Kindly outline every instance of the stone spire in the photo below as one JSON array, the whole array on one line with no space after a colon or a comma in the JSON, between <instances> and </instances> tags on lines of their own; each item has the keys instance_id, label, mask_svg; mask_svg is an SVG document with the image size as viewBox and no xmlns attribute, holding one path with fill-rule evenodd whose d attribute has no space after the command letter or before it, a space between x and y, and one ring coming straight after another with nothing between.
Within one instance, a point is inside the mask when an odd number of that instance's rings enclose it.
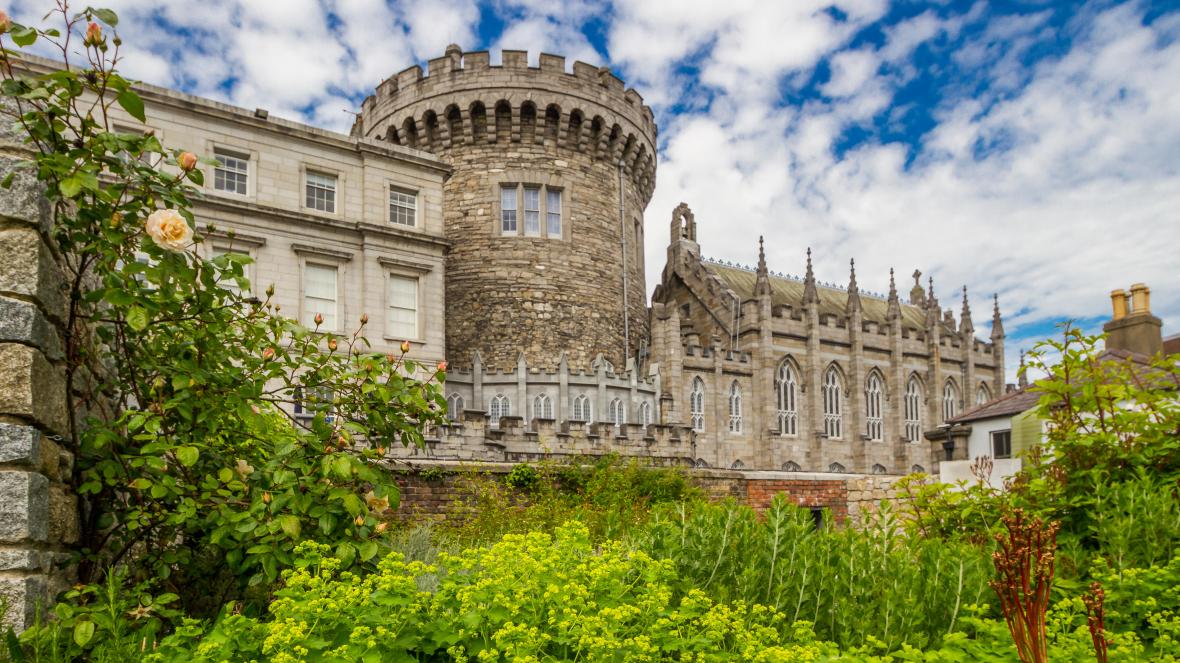
<instances>
[{"instance_id":1,"label":"stone spire","mask_svg":"<svg viewBox=\"0 0 1180 663\"><path fill-rule=\"evenodd\" d=\"M1023 389L1028 387L1028 382L1026 372L1025 359L1024 361L1025 353L1023 349L1020 352L1019 366L1018 371L1018 384L1019 388Z\"/></svg>"},{"instance_id":2,"label":"stone spire","mask_svg":"<svg viewBox=\"0 0 1180 663\"><path fill-rule=\"evenodd\" d=\"M962 305L960 321L960 334L967 335L972 334L974 330L968 298L967 286L965 284L962 289Z\"/></svg>"},{"instance_id":3,"label":"stone spire","mask_svg":"<svg viewBox=\"0 0 1180 663\"><path fill-rule=\"evenodd\" d=\"M916 306L923 307L926 305L926 294L919 282L922 274L920 270L915 270L912 275L914 281L914 285L911 289L909 297L909 303Z\"/></svg>"},{"instance_id":4,"label":"stone spire","mask_svg":"<svg viewBox=\"0 0 1180 663\"><path fill-rule=\"evenodd\" d=\"M805 287L803 300L804 304L813 304L819 302L819 298L814 275L811 256L811 249L807 248L807 257L806 270L804 282Z\"/></svg>"},{"instance_id":5,"label":"stone spire","mask_svg":"<svg viewBox=\"0 0 1180 663\"><path fill-rule=\"evenodd\" d=\"M927 328L936 328L940 322L941 314L941 309L935 293L932 276L928 278L928 291L926 297L926 324Z\"/></svg>"},{"instance_id":6,"label":"stone spire","mask_svg":"<svg viewBox=\"0 0 1180 663\"><path fill-rule=\"evenodd\" d=\"M854 259L850 259L850 279L848 287L848 296L846 308L846 312L849 313L862 310L862 306L855 274L855 263Z\"/></svg>"},{"instance_id":7,"label":"stone spire","mask_svg":"<svg viewBox=\"0 0 1180 663\"><path fill-rule=\"evenodd\" d=\"M890 267L890 282L887 315L887 320L895 320L899 318L901 314L900 305L895 280L894 269Z\"/></svg>"},{"instance_id":8,"label":"stone spire","mask_svg":"<svg viewBox=\"0 0 1180 663\"><path fill-rule=\"evenodd\" d=\"M993 295L994 302L992 323L991 338L994 341L1005 337L1000 310L998 304L998 293Z\"/></svg>"},{"instance_id":9,"label":"stone spire","mask_svg":"<svg viewBox=\"0 0 1180 663\"><path fill-rule=\"evenodd\" d=\"M764 250L764 239L761 235L759 238L759 254L757 268L757 275L754 293L758 297L771 295L771 288Z\"/></svg>"}]
</instances>

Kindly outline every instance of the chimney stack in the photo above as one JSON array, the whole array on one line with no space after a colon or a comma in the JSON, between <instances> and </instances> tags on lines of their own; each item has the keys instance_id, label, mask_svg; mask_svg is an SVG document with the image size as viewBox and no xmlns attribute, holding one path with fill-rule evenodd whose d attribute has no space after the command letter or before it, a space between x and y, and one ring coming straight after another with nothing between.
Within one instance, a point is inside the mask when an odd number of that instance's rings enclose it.
<instances>
[{"instance_id":1,"label":"chimney stack","mask_svg":"<svg viewBox=\"0 0 1180 663\"><path fill-rule=\"evenodd\" d=\"M1153 356L1162 352L1162 321L1150 312L1150 290L1143 282L1131 285L1129 301L1127 292L1120 289L1111 291L1111 298L1113 313L1112 319L1104 325L1103 330L1107 335L1106 346L1107 350L1123 350L1149 356Z\"/></svg>"}]
</instances>

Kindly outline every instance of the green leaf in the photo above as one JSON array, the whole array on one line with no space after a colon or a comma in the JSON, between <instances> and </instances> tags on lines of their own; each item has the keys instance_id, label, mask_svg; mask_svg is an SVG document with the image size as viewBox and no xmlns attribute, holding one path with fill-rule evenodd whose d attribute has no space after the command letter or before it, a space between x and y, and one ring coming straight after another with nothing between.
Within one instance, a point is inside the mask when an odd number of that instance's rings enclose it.
<instances>
[{"instance_id":1,"label":"green leaf","mask_svg":"<svg viewBox=\"0 0 1180 663\"><path fill-rule=\"evenodd\" d=\"M293 515L288 514L280 517L279 522L282 529L290 538L296 539L300 536L301 528L299 519Z\"/></svg>"},{"instance_id":2,"label":"green leaf","mask_svg":"<svg viewBox=\"0 0 1180 663\"><path fill-rule=\"evenodd\" d=\"M121 107L138 120L142 122L146 121L143 100L133 91L129 89L120 93L117 97L117 101Z\"/></svg>"},{"instance_id":3,"label":"green leaf","mask_svg":"<svg viewBox=\"0 0 1180 663\"><path fill-rule=\"evenodd\" d=\"M93 13L94 16L111 27L116 27L118 23L118 19L117 15L113 10L100 8L90 8L89 11Z\"/></svg>"},{"instance_id":4,"label":"green leaf","mask_svg":"<svg viewBox=\"0 0 1180 663\"><path fill-rule=\"evenodd\" d=\"M75 643L80 647L84 647L93 637L95 630L95 623L88 621L80 621L75 624L73 632L73 638Z\"/></svg>"},{"instance_id":5,"label":"green leaf","mask_svg":"<svg viewBox=\"0 0 1180 663\"><path fill-rule=\"evenodd\" d=\"M82 185L81 178L75 175L63 179L59 184L59 190L64 197L71 198L75 196L80 192Z\"/></svg>"},{"instance_id":6,"label":"green leaf","mask_svg":"<svg viewBox=\"0 0 1180 663\"><path fill-rule=\"evenodd\" d=\"M378 548L377 542L373 541L367 541L359 545L359 556L362 561L367 561L376 555Z\"/></svg>"},{"instance_id":7,"label":"green leaf","mask_svg":"<svg viewBox=\"0 0 1180 663\"><path fill-rule=\"evenodd\" d=\"M142 331L147 327L149 320L147 311L143 307L137 306L132 306L128 311L126 315L126 321L129 327L136 331Z\"/></svg>"},{"instance_id":8,"label":"green leaf","mask_svg":"<svg viewBox=\"0 0 1180 663\"><path fill-rule=\"evenodd\" d=\"M185 466L191 466L195 464L199 457L199 451L196 447L190 446L181 446L176 449L175 454L180 463Z\"/></svg>"},{"instance_id":9,"label":"green leaf","mask_svg":"<svg viewBox=\"0 0 1180 663\"><path fill-rule=\"evenodd\" d=\"M36 30L30 27L21 26L13 28L11 35L14 42L17 46L24 47L28 46L34 43L38 37Z\"/></svg>"},{"instance_id":10,"label":"green leaf","mask_svg":"<svg viewBox=\"0 0 1180 663\"><path fill-rule=\"evenodd\" d=\"M346 542L342 542L336 549L334 556L341 561L342 566L346 568L350 566L355 558L356 552L356 548L352 545Z\"/></svg>"}]
</instances>

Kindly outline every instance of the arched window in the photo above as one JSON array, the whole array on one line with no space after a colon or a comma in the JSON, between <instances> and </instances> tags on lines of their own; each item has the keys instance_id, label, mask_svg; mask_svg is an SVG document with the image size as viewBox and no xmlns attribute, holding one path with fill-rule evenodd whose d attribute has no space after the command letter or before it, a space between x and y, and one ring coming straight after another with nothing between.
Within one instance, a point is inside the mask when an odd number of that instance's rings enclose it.
<instances>
[{"instance_id":1,"label":"arched window","mask_svg":"<svg viewBox=\"0 0 1180 663\"><path fill-rule=\"evenodd\" d=\"M640 422L644 427L649 426L653 421L652 408L651 403L647 401L642 401L639 407Z\"/></svg>"},{"instance_id":2,"label":"arched window","mask_svg":"<svg viewBox=\"0 0 1180 663\"><path fill-rule=\"evenodd\" d=\"M959 398L957 389L955 385L952 381L948 380L944 385L942 406L943 412L943 421L948 421L957 415Z\"/></svg>"},{"instance_id":3,"label":"arched window","mask_svg":"<svg viewBox=\"0 0 1180 663\"><path fill-rule=\"evenodd\" d=\"M703 431L705 427L704 424L704 381L699 377L693 379L692 387L692 391L690 395L690 409L691 425L694 431Z\"/></svg>"},{"instance_id":4,"label":"arched window","mask_svg":"<svg viewBox=\"0 0 1180 663\"><path fill-rule=\"evenodd\" d=\"M498 428L501 417L510 416L511 410L511 403L509 398L503 394L497 394L491 399L488 412L491 422L491 427Z\"/></svg>"},{"instance_id":5,"label":"arched window","mask_svg":"<svg viewBox=\"0 0 1180 663\"><path fill-rule=\"evenodd\" d=\"M741 388L736 379L731 385L729 392L729 432L742 433L742 399Z\"/></svg>"},{"instance_id":6,"label":"arched window","mask_svg":"<svg viewBox=\"0 0 1180 663\"><path fill-rule=\"evenodd\" d=\"M790 472L797 472L801 470L801 466L793 461L788 461L783 463L781 467L782 470Z\"/></svg>"},{"instance_id":7,"label":"arched window","mask_svg":"<svg viewBox=\"0 0 1180 663\"><path fill-rule=\"evenodd\" d=\"M839 373L833 365L826 372L823 385L823 407L825 436L832 439L840 439L842 435L842 388Z\"/></svg>"},{"instance_id":8,"label":"arched window","mask_svg":"<svg viewBox=\"0 0 1180 663\"><path fill-rule=\"evenodd\" d=\"M924 474L925 470L923 466L915 464L910 469L911 473L916 474Z\"/></svg>"},{"instance_id":9,"label":"arched window","mask_svg":"<svg viewBox=\"0 0 1180 663\"><path fill-rule=\"evenodd\" d=\"M610 402L608 409L608 418L611 423L617 426L620 426L626 423L626 407L620 399L616 398Z\"/></svg>"},{"instance_id":10,"label":"arched window","mask_svg":"<svg viewBox=\"0 0 1180 663\"><path fill-rule=\"evenodd\" d=\"M695 463L695 466L699 468L708 468L709 466L707 462L703 459L698 458Z\"/></svg>"},{"instance_id":11,"label":"arched window","mask_svg":"<svg viewBox=\"0 0 1180 663\"><path fill-rule=\"evenodd\" d=\"M776 376L775 385L778 425L780 435L797 436L798 426L798 415L797 404L798 382L795 370L789 360L784 359L779 368Z\"/></svg>"},{"instance_id":12,"label":"arched window","mask_svg":"<svg viewBox=\"0 0 1180 663\"><path fill-rule=\"evenodd\" d=\"M887 473L887 468L880 464L874 464L871 468L871 473L875 475L882 475Z\"/></svg>"},{"instance_id":13,"label":"arched window","mask_svg":"<svg viewBox=\"0 0 1180 663\"><path fill-rule=\"evenodd\" d=\"M580 422L592 422L591 400L585 395L579 395L574 399L571 411L571 421Z\"/></svg>"},{"instance_id":14,"label":"arched window","mask_svg":"<svg viewBox=\"0 0 1180 663\"><path fill-rule=\"evenodd\" d=\"M744 463L740 459L734 461L731 465L730 469L734 469L739 470L744 469Z\"/></svg>"},{"instance_id":15,"label":"arched window","mask_svg":"<svg viewBox=\"0 0 1180 663\"><path fill-rule=\"evenodd\" d=\"M533 408L533 419L553 419L553 410L552 401L547 394L540 394L534 399Z\"/></svg>"},{"instance_id":16,"label":"arched window","mask_svg":"<svg viewBox=\"0 0 1180 663\"><path fill-rule=\"evenodd\" d=\"M912 376L907 383L904 404L904 413L905 435L908 442L917 443L920 439L922 431L921 418L922 396L921 385L917 378Z\"/></svg>"},{"instance_id":17,"label":"arched window","mask_svg":"<svg viewBox=\"0 0 1180 663\"><path fill-rule=\"evenodd\" d=\"M845 473L845 467L839 463L834 462L829 465L828 471L834 473Z\"/></svg>"},{"instance_id":18,"label":"arched window","mask_svg":"<svg viewBox=\"0 0 1180 663\"><path fill-rule=\"evenodd\" d=\"M883 436L882 395L882 381L878 373L874 372L869 375L866 391L866 431L869 439L875 441L881 441Z\"/></svg>"},{"instance_id":19,"label":"arched window","mask_svg":"<svg viewBox=\"0 0 1180 663\"><path fill-rule=\"evenodd\" d=\"M991 400L990 390L988 389L987 385L981 383L977 389L976 398L976 405L981 405Z\"/></svg>"},{"instance_id":20,"label":"arched window","mask_svg":"<svg viewBox=\"0 0 1180 663\"><path fill-rule=\"evenodd\" d=\"M447 399L447 418L452 421L458 421L461 417L464 406L464 400L460 394L456 393L452 393Z\"/></svg>"}]
</instances>

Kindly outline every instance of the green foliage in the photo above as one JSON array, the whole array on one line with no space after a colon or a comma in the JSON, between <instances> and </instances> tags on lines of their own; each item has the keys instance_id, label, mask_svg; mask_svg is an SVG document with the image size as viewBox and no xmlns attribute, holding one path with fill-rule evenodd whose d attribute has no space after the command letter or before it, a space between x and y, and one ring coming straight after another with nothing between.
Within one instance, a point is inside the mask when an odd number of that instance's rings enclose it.
<instances>
[{"instance_id":1,"label":"green foliage","mask_svg":"<svg viewBox=\"0 0 1180 663\"><path fill-rule=\"evenodd\" d=\"M505 484L514 489L527 492L535 488L540 479L540 476L536 469L527 464L519 464L514 466L505 478Z\"/></svg>"},{"instance_id":2,"label":"green foliage","mask_svg":"<svg viewBox=\"0 0 1180 663\"><path fill-rule=\"evenodd\" d=\"M974 546L906 537L888 512L867 530L816 528L810 512L795 506L779 494L761 518L749 507L732 504L679 504L663 510L637 545L654 556L674 561L684 590L700 588L718 600L765 604L783 612L790 621L805 620L814 624L819 636L845 646L861 647L876 642L891 650L906 644L920 648L937 646L945 634L954 630L966 605L979 603L989 597L990 561Z\"/></svg>"},{"instance_id":3,"label":"green foliage","mask_svg":"<svg viewBox=\"0 0 1180 663\"><path fill-rule=\"evenodd\" d=\"M196 247L204 240L188 208L203 178L193 155L164 147L152 133L119 133L112 128L116 106L142 122L146 111L131 82L116 73L120 43L113 11L90 9L72 17L64 5L57 10L65 30L40 30L15 24L7 35L18 47L45 40L60 50L64 68L25 75L6 42L0 55L1 91L16 108L14 120L27 136L33 157L26 163L43 185L67 281L66 373L72 414L69 445L76 456L77 491L87 505L78 569L84 588L67 595L63 607L78 624L74 644L91 653L103 646L103 634L121 638L91 615L115 578L136 590L135 602L150 606L178 603L190 615L216 608L229 598L265 600L265 590L293 560L295 543L309 538L329 543L343 565L376 561L381 511L397 501L396 485L376 464L384 445L420 443L422 426L438 421L446 406L435 383L442 375L403 356L372 355L360 329L347 335L304 327L279 313L269 288L263 301L248 299L247 257L231 253L205 261ZM297 398L316 413L307 423L287 414ZM82 66L71 64L86 21L94 21L82 43ZM51 633L33 628L24 638L34 646Z\"/></svg>"}]
</instances>

